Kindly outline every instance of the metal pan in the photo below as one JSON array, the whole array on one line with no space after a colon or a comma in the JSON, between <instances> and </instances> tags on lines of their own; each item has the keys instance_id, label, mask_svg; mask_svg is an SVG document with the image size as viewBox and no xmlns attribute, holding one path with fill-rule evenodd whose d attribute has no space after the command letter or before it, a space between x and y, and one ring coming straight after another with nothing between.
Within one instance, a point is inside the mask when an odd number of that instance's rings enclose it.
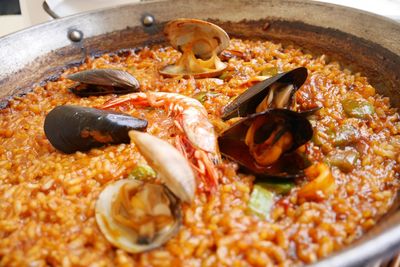
<instances>
[{"instance_id":1,"label":"metal pan","mask_svg":"<svg viewBox=\"0 0 400 267\"><path fill-rule=\"evenodd\" d=\"M36 26L4 37L0 39L0 106L7 106L7 98L16 94L23 94L34 84L45 80L57 78L63 68L72 64L79 64L86 56L108 51L112 51L165 41L161 32L165 22L176 17L189 17L210 20L220 25L232 36L272 40L288 44L293 43L311 51L315 54L325 53L330 57L339 61L349 68L366 76L379 93L390 97L393 106L400 107L400 23L378 16L349 8L311 1L290 0L252 1L228 0L211 1L179 0L174 2L160 1L150 1L66 17ZM315 264L312 266L364 266L375 259L391 256L400 250L400 213L397 200L392 209L380 223L354 244Z\"/></svg>"}]
</instances>

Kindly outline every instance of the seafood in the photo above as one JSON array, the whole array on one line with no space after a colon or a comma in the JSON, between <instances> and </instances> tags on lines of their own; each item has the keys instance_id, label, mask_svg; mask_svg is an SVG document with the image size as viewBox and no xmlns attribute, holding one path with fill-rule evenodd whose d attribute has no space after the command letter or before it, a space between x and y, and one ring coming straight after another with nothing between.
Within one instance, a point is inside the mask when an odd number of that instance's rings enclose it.
<instances>
[{"instance_id":1,"label":"seafood","mask_svg":"<svg viewBox=\"0 0 400 267\"><path fill-rule=\"evenodd\" d=\"M124 94L138 91L140 87L139 81L129 73L125 71L113 69L92 69L71 74L67 76L67 78L76 81L80 83L73 88L70 89L73 93L79 96L91 96L95 95L118 94Z\"/></svg>"},{"instance_id":2,"label":"seafood","mask_svg":"<svg viewBox=\"0 0 400 267\"><path fill-rule=\"evenodd\" d=\"M226 32L216 25L205 21L194 19L176 19L168 23L165 28L164 32L171 45L182 53L181 58L175 64L166 66L164 69L160 70L161 74L168 77L175 76L185 76L192 75L196 78L215 77L220 75L227 65L220 60L218 56L224 49L228 47L230 39Z\"/></svg>"},{"instance_id":3,"label":"seafood","mask_svg":"<svg viewBox=\"0 0 400 267\"><path fill-rule=\"evenodd\" d=\"M214 163L219 163L219 155L217 145L217 137L214 131L213 125L207 120L207 112L203 106L198 100L175 93L157 92L149 92L145 93L134 93L122 96L108 101L99 108L105 109L112 108L121 105L131 104L135 106L143 106L162 107L174 118L174 122L178 129L182 134L176 136L175 143L176 147L192 162L192 166L199 174L204 183L201 187L206 191L211 191L216 188L218 181L218 175Z\"/></svg>"},{"instance_id":4,"label":"seafood","mask_svg":"<svg viewBox=\"0 0 400 267\"><path fill-rule=\"evenodd\" d=\"M225 107L223 111L222 118L225 120L235 117L243 117L258 112L262 112L269 108L293 108L294 103L293 98L295 92L300 88L307 78L307 69L303 67L300 67L284 73L281 73L258 83L248 89Z\"/></svg>"},{"instance_id":5,"label":"seafood","mask_svg":"<svg viewBox=\"0 0 400 267\"><path fill-rule=\"evenodd\" d=\"M332 174L329 167L324 163L319 162L309 167L304 171L306 176L310 181L300 188L298 192L298 197L313 201L314 200L320 200L328 197L335 191L336 187L335 179Z\"/></svg>"},{"instance_id":6,"label":"seafood","mask_svg":"<svg viewBox=\"0 0 400 267\"><path fill-rule=\"evenodd\" d=\"M191 168L187 161L182 154L171 145L165 141L148 134L135 131L130 131L129 134L132 142L135 143L142 155L151 166L157 172L161 179L173 193L183 201L189 203L193 200L195 193L195 179Z\"/></svg>"},{"instance_id":7,"label":"seafood","mask_svg":"<svg viewBox=\"0 0 400 267\"><path fill-rule=\"evenodd\" d=\"M224 50L219 56L223 62L229 61L229 66L219 78L208 78L202 81L191 76L186 80L179 76L168 79L157 73L160 67L176 59L180 52L168 46L157 45L129 50L134 52L119 52L86 58L82 66L69 68L58 80L41 84L25 95L13 97L0 113L0 266L160 266L165 265L202 266L295 266L310 265L344 248L371 230L393 206L400 187L399 175L400 151L400 115L390 105L388 99L376 93L374 88L362 74L356 74L323 55L317 57L304 53L304 48L262 40L233 39L229 47L238 51ZM76 82L66 79L67 74L94 66L128 68L142 83L143 91L163 91L183 94L199 100L207 111L196 115L193 125L208 118L217 133L224 133L218 140L225 160L215 166L211 163L219 157L200 148L203 138L190 140L182 126L182 111L190 108L202 110L200 105L185 99L165 100L175 98L169 94L156 96L144 93L144 98L124 102L109 110L124 112L148 120L147 131L169 143L186 164L184 169L174 170L183 164L162 163L159 169L154 163L170 159L162 156L173 154L148 135L134 132L128 145L111 145L85 153L64 154L51 146L43 131L44 116L53 108L66 103L93 107L103 105L106 100L119 101L116 95L80 99L65 90ZM223 105L232 97L286 68L300 64L308 67L310 77L289 102L296 101L279 114L275 114L278 101L266 110L269 115L248 114L262 119L240 118L224 121L220 118ZM295 133L302 134L307 123L300 123L300 129L291 129L297 122L308 115L299 111L325 104L323 110L310 118L314 131L312 140L297 148ZM208 174L206 167L215 167L218 185L212 193L203 192ZM228 128L241 119L246 121L237 128L237 134ZM244 168L252 164L261 170L257 173ZM226 23L237 33L245 29ZM156 30L164 23L156 24L146 30ZM258 23L245 22L246 29ZM273 101L277 92L285 87L274 88ZM58 122L55 132L65 126ZM309 159L312 168L302 168L308 165L305 158ZM141 221L143 213L149 221ZM294 116L284 115L296 111ZM290 127L285 131L287 120Z\"/></svg>"},{"instance_id":8,"label":"seafood","mask_svg":"<svg viewBox=\"0 0 400 267\"><path fill-rule=\"evenodd\" d=\"M181 210L179 207L179 202L176 198L165 186L143 182L131 179L120 180L108 185L100 194L95 206L96 221L101 231L109 242L118 247L132 253L136 253L152 249L160 246L171 238L177 231L181 223Z\"/></svg>"},{"instance_id":9,"label":"seafood","mask_svg":"<svg viewBox=\"0 0 400 267\"><path fill-rule=\"evenodd\" d=\"M156 172L163 185L147 181L142 181L134 179L123 179L110 184L102 191L96 203L96 220L102 232L110 243L131 253L136 253L152 249L160 246L170 239L178 230L181 224L182 218L180 205L181 201L189 203L193 200L195 193L195 178L188 161L169 143L148 134L130 130L129 135L132 141L137 147L142 155Z\"/></svg>"},{"instance_id":10,"label":"seafood","mask_svg":"<svg viewBox=\"0 0 400 267\"><path fill-rule=\"evenodd\" d=\"M294 151L311 139L313 134L312 126L304 114L285 109L270 109L263 112L250 115L242 119L223 132L218 139L219 147L222 154L238 163L258 176L267 177L292 178L303 175L302 170L308 167L307 163L301 155Z\"/></svg>"},{"instance_id":11,"label":"seafood","mask_svg":"<svg viewBox=\"0 0 400 267\"><path fill-rule=\"evenodd\" d=\"M52 145L57 149L65 153L73 153L77 151L86 151L92 148L102 146L105 144L129 143L130 141L128 134L129 131L134 129L139 130L145 130L147 126L147 121L124 114L115 112L101 110L93 108L70 105L63 105L55 108L49 112L45 119L44 126L44 131L46 136Z\"/></svg>"},{"instance_id":12,"label":"seafood","mask_svg":"<svg viewBox=\"0 0 400 267\"><path fill-rule=\"evenodd\" d=\"M236 161L241 165L257 175L270 177L291 178L304 175L302 171L308 166L308 162L300 155L293 151L311 139L313 132L311 125L306 117L316 112L319 108L297 113L290 109L295 109L294 94L307 79L307 68L301 67L290 71L279 74L258 83L248 89L225 107L221 118L226 119L241 116L247 116L236 123L222 133L218 140L221 152L227 157Z\"/></svg>"}]
</instances>

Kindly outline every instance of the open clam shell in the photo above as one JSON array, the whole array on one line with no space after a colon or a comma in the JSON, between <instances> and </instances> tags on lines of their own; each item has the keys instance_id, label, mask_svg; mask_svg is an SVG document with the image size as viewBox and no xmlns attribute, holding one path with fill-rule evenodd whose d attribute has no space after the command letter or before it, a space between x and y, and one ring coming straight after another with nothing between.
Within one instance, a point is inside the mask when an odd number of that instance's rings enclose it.
<instances>
[{"instance_id":1,"label":"open clam shell","mask_svg":"<svg viewBox=\"0 0 400 267\"><path fill-rule=\"evenodd\" d=\"M284 109L271 109L264 112L254 114L242 119L223 132L218 138L218 142L221 153L228 158L238 163L243 167L252 173L258 176L263 177L292 178L303 175L302 171L308 166L307 161L301 156L294 151L299 147L304 144L312 138L313 132L311 124L307 119L304 114ZM286 149L274 163L267 165L261 165L255 160L254 155L250 152L250 148L246 143L246 136L253 123L262 119L263 125L259 126L254 133L254 142L261 143L270 136L275 129L280 129L281 133L288 132L292 135L292 140L290 144Z\"/></svg>"},{"instance_id":2,"label":"open clam shell","mask_svg":"<svg viewBox=\"0 0 400 267\"><path fill-rule=\"evenodd\" d=\"M148 134L130 130L129 135L132 141L151 167L155 170L163 185L131 179L122 180L109 184L101 193L96 203L96 221L107 240L117 247L132 253L137 253L153 249L160 246L169 240L178 230L181 223L181 202L190 202L194 199L195 189L195 178L192 170L188 162L179 151L167 142Z\"/></svg>"},{"instance_id":3,"label":"open clam shell","mask_svg":"<svg viewBox=\"0 0 400 267\"><path fill-rule=\"evenodd\" d=\"M195 183L195 178L192 170L187 160L177 149L167 142L153 136L149 134L136 131L130 131L129 135L133 143L135 143L142 155L153 169L155 170L166 185L180 200L190 203L194 199L196 186Z\"/></svg>"},{"instance_id":4,"label":"open clam shell","mask_svg":"<svg viewBox=\"0 0 400 267\"><path fill-rule=\"evenodd\" d=\"M99 95L114 94L124 94L139 91L140 85L136 78L126 71L113 69L91 69L68 75L67 78L76 81L80 83L79 85L69 90L75 94L82 97L89 96Z\"/></svg>"},{"instance_id":5,"label":"open clam shell","mask_svg":"<svg viewBox=\"0 0 400 267\"><path fill-rule=\"evenodd\" d=\"M181 18L168 22L164 29L164 33L172 47L183 53L183 46L192 45L191 48L195 56L204 60L211 58L214 52L218 54L228 47L230 40L228 34L220 27L212 23L206 21L195 19ZM199 40L195 42L194 40Z\"/></svg>"},{"instance_id":6,"label":"open clam shell","mask_svg":"<svg viewBox=\"0 0 400 267\"><path fill-rule=\"evenodd\" d=\"M256 109L260 104L267 96L271 87L279 83L283 85L293 85L292 89L289 93L290 95L287 106L291 106L294 93L303 85L307 78L308 73L306 68L300 67L287 72L281 73L256 84L248 89L240 95L225 107L223 111L222 118L225 120L235 117L244 117L250 114L256 113Z\"/></svg>"},{"instance_id":7,"label":"open clam shell","mask_svg":"<svg viewBox=\"0 0 400 267\"><path fill-rule=\"evenodd\" d=\"M184 56L190 57L186 59L181 57L180 61L186 61L181 63L179 62L174 65L168 65L163 69L159 71L163 76L168 77L180 76L187 77L192 76L199 79L202 78L207 78L216 77L222 74L222 72L226 69L227 65L226 63L220 61L216 55L209 59L210 60L203 61L200 59L196 59L192 54ZM192 66L189 70L186 66Z\"/></svg>"},{"instance_id":8,"label":"open clam shell","mask_svg":"<svg viewBox=\"0 0 400 267\"><path fill-rule=\"evenodd\" d=\"M157 248L169 240L172 236L176 234L180 226L182 217L178 199L163 185L149 184L136 180L130 179L124 179L109 184L101 193L96 203L95 211L96 221L101 231L109 242L115 246L131 253L137 253ZM132 201L138 202L134 195L127 192L122 191L137 190L136 194L140 194L141 199L141 203L143 210L148 210L150 205L150 214L157 216L170 216L170 222L160 229L155 230L154 226L137 224L132 227L129 220L129 215L136 214L141 215L142 210L137 211L131 210L138 207L130 206L128 202L129 207L120 205L118 210L122 208L121 216L123 216L122 220L115 220L115 205L121 204L116 202L122 197L117 195L125 194L132 198ZM165 203L153 203L149 205L145 202L160 201L161 199ZM128 222L123 223L125 218ZM147 192L141 194L145 189Z\"/></svg>"},{"instance_id":9,"label":"open clam shell","mask_svg":"<svg viewBox=\"0 0 400 267\"><path fill-rule=\"evenodd\" d=\"M173 47L182 53L181 57L175 64L167 66L159 71L163 75L168 77L179 76L193 76L196 78L202 78L219 76L228 65L221 61L218 56L229 44L229 36L223 29L216 25L209 22L195 19L185 19L181 18L168 22L164 29L165 36Z\"/></svg>"}]
</instances>

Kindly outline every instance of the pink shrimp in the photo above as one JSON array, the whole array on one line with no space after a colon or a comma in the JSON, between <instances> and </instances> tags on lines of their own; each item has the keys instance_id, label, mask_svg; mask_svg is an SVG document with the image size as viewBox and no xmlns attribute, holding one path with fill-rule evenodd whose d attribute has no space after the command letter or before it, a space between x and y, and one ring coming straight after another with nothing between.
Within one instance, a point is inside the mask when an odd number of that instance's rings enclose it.
<instances>
[{"instance_id":1,"label":"pink shrimp","mask_svg":"<svg viewBox=\"0 0 400 267\"><path fill-rule=\"evenodd\" d=\"M198 173L204 184L199 186L203 191L214 191L218 183L218 173L214 164L220 162L217 144L217 137L212 124L208 121L207 112L201 103L195 99L177 93L157 92L141 92L124 95L108 101L99 108L106 109L126 104L131 104L135 106L140 106L163 107L174 119L174 123L181 135L176 136L175 143L176 148L190 161L193 169Z\"/></svg>"}]
</instances>

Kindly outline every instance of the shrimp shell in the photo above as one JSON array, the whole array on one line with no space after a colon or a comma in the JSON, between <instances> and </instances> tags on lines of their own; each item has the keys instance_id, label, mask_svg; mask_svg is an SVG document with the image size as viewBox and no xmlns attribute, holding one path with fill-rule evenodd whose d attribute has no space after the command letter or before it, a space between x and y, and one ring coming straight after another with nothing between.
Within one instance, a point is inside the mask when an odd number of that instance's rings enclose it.
<instances>
[{"instance_id":1,"label":"shrimp shell","mask_svg":"<svg viewBox=\"0 0 400 267\"><path fill-rule=\"evenodd\" d=\"M127 102L142 105L147 99L148 105L155 107L164 107L167 112L174 116L190 141L194 146L202 150L215 154L218 152L217 147L217 137L213 126L209 121L207 117L207 112L203 105L198 100L175 93L157 92L149 92L143 93L136 93L128 94L106 102L101 108L111 108Z\"/></svg>"}]
</instances>

